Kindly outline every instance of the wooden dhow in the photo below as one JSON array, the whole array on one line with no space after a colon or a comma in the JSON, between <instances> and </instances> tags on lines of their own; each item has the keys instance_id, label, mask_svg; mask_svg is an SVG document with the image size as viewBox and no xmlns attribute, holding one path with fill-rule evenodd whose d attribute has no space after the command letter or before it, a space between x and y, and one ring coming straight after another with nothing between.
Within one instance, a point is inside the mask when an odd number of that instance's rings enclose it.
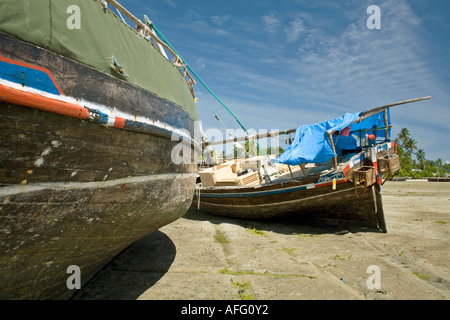
<instances>
[{"instance_id":1,"label":"wooden dhow","mask_svg":"<svg viewBox=\"0 0 450 320\"><path fill-rule=\"evenodd\" d=\"M395 142L390 141L390 126L389 107L431 98L427 97L392 104L347 116L325 123L319 124L315 127L306 126L295 129L209 143L205 141L204 146L242 141L248 141L296 132L298 145L294 145L296 141L277 159L271 159L266 156L260 156L243 159L235 159L199 171L199 181L193 203L193 207L207 213L234 218L260 220L284 218L307 223L317 223L352 226L369 230L387 231L382 202L381 185L401 168ZM311 140L302 145L316 151L305 156L296 154L302 147L301 141L310 133ZM352 143L359 139L358 145L336 143L340 140L353 135ZM379 136L377 141L366 139L366 134L372 132ZM321 159L321 162L308 161L307 156L311 159ZM321 148L311 148L310 143L315 143ZM323 156L324 150L328 152L327 156Z\"/></svg>"},{"instance_id":2,"label":"wooden dhow","mask_svg":"<svg viewBox=\"0 0 450 320\"><path fill-rule=\"evenodd\" d=\"M73 295L79 284L69 285L69 277L77 276L82 286L102 266L119 252L144 236L181 217L190 206L194 192L197 168L193 161L175 164L172 160L172 150L178 142L172 136L180 136L194 148L198 143L191 139L198 116L192 91L193 80L173 50L157 37L149 21L141 22L115 1L74 0L24 1L4 0L0 4L0 247L0 299L63 299ZM124 15L137 24L135 30L115 14ZM79 274L72 273L78 266Z\"/></svg>"}]
</instances>

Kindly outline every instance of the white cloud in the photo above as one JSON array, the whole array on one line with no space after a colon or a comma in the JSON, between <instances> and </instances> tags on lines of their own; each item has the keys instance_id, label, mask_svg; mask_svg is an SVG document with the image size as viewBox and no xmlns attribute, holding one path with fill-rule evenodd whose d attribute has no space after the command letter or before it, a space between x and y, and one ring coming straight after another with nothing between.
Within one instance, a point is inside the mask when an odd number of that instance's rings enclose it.
<instances>
[{"instance_id":1,"label":"white cloud","mask_svg":"<svg viewBox=\"0 0 450 320\"><path fill-rule=\"evenodd\" d=\"M271 12L270 14L262 17L263 25L264 25L264 29L270 33L277 33L281 25L281 22L279 18L275 16L275 13Z\"/></svg>"},{"instance_id":2,"label":"white cloud","mask_svg":"<svg viewBox=\"0 0 450 320\"><path fill-rule=\"evenodd\" d=\"M411 94L421 88L429 87L433 76L429 71L426 64L418 53L420 46L420 40L416 38L413 29L418 20L411 10L407 11L404 4L392 8L386 5L382 6L382 18L384 22L381 30L368 30L365 25L365 21L352 22L342 34L330 35L317 33L307 38L308 44L307 48L299 47L298 62L296 68L300 78L308 79L310 86L314 86L319 90L327 92L331 100L338 100L350 105L358 101L373 101L377 103L388 98L394 98L399 94ZM301 24L298 25L299 34L302 30Z\"/></svg>"},{"instance_id":3,"label":"white cloud","mask_svg":"<svg viewBox=\"0 0 450 320\"><path fill-rule=\"evenodd\" d=\"M212 16L211 19L213 22L215 24L222 27L231 17L230 15L224 15L220 16Z\"/></svg>"},{"instance_id":4,"label":"white cloud","mask_svg":"<svg viewBox=\"0 0 450 320\"><path fill-rule=\"evenodd\" d=\"M195 60L195 69L197 70L201 70L205 69L205 59L202 57L200 57Z\"/></svg>"},{"instance_id":5,"label":"white cloud","mask_svg":"<svg viewBox=\"0 0 450 320\"><path fill-rule=\"evenodd\" d=\"M196 43L195 47L214 56L207 56L198 66L207 65L205 70L214 83L213 88L230 109L250 127L271 129L271 120L275 126L285 127L324 121L347 112L355 112L406 99L432 95L432 100L394 108L391 112L394 126L394 136L402 126L409 128L420 145L431 159L449 159L450 154L438 148L447 144L439 133L447 132L450 128L446 119L450 119L450 94L437 76L426 58L429 47L423 32L422 19L411 8L406 0L381 0L377 3L381 9L381 30L369 30L366 25L368 4L347 5L352 10L343 17L326 17L322 11L280 13L280 11L271 11L254 24L262 25L265 34L239 31L238 36L222 38L228 41ZM228 19L219 17L208 24L205 19L194 24L194 31L213 34L221 34L222 26ZM273 37L284 31L286 41L279 41L281 37ZM232 122L228 121L228 125L235 126ZM256 27L247 30L257 31ZM237 35L228 29L229 34Z\"/></svg>"},{"instance_id":6,"label":"white cloud","mask_svg":"<svg viewBox=\"0 0 450 320\"><path fill-rule=\"evenodd\" d=\"M329 104L334 104L343 111L360 111L392 102L429 95L433 96L432 100L394 108L392 110L394 125L400 127L407 127L418 134L413 136L432 159L448 151L438 150L440 132L447 131L450 127L445 119L450 119L450 109L448 105L450 95L433 70L426 58L426 54L429 49L421 35L422 22L405 0L391 0L380 3L382 24L381 30L368 30L365 23L368 16L362 16L360 20L349 24L342 33L333 35L320 32L310 33L305 37L307 46L301 43L296 57L297 62L294 66L299 76L294 80L303 87L304 99L312 101L322 95ZM432 151L428 150L427 145Z\"/></svg>"},{"instance_id":7,"label":"white cloud","mask_svg":"<svg viewBox=\"0 0 450 320\"><path fill-rule=\"evenodd\" d=\"M302 20L298 15L294 20L290 22L288 26L284 29L285 33L286 33L287 41L291 43L297 41L299 38L306 30Z\"/></svg>"},{"instance_id":8,"label":"white cloud","mask_svg":"<svg viewBox=\"0 0 450 320\"><path fill-rule=\"evenodd\" d=\"M201 34L205 34L219 36L229 35L229 32L222 28L212 26L211 24L204 20L197 20L192 22L189 26L190 30L197 33Z\"/></svg>"}]
</instances>

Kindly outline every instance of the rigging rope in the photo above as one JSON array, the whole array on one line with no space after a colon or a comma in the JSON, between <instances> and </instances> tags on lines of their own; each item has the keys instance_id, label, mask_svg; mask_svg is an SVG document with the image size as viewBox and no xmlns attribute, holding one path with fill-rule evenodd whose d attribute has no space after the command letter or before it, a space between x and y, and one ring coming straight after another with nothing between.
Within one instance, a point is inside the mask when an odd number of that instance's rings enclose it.
<instances>
[{"instance_id":1,"label":"rigging rope","mask_svg":"<svg viewBox=\"0 0 450 320\"><path fill-rule=\"evenodd\" d=\"M409 152L410 152L416 156L436 166L448 172L450 172L450 170L447 169L439 165L432 161L428 160L416 153L411 150L410 150L399 143L397 142L395 143L398 145Z\"/></svg>"},{"instance_id":2,"label":"rigging rope","mask_svg":"<svg viewBox=\"0 0 450 320\"><path fill-rule=\"evenodd\" d=\"M164 42L174 51L185 65L186 67L208 91L234 118L247 135L249 135L247 128L241 123L237 117L220 99L207 85L190 66L181 56L176 50L164 36L155 25L154 23L149 20L147 16L143 16L147 23L151 24L152 27L161 39ZM259 150L264 155L269 158L266 152L260 147L259 143L256 143ZM223 123L219 120L217 115L215 114L216 119L223 125Z\"/></svg>"},{"instance_id":3,"label":"rigging rope","mask_svg":"<svg viewBox=\"0 0 450 320\"><path fill-rule=\"evenodd\" d=\"M248 134L248 132L244 125L241 123L237 117L220 99L206 84L190 66L179 54L176 50L169 42L159 30L155 25L156 24L152 23L152 26L155 31L162 40L174 51L185 65L186 67L197 79L211 94L235 119L244 131Z\"/></svg>"}]
</instances>

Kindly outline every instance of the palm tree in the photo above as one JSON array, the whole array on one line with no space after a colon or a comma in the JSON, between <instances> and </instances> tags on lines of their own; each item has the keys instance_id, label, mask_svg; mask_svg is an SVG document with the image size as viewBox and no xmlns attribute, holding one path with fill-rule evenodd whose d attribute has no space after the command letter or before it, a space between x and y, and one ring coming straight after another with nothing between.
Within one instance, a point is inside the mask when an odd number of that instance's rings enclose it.
<instances>
[{"instance_id":1,"label":"palm tree","mask_svg":"<svg viewBox=\"0 0 450 320\"><path fill-rule=\"evenodd\" d=\"M418 158L419 166L423 169L421 170L425 170L425 153L423 149L419 149L417 152L418 156L419 156Z\"/></svg>"},{"instance_id":2,"label":"palm tree","mask_svg":"<svg viewBox=\"0 0 450 320\"><path fill-rule=\"evenodd\" d=\"M413 150L417 149L417 143L415 139L413 139L411 138L407 140L405 144L405 147L412 151L415 151Z\"/></svg>"},{"instance_id":3,"label":"palm tree","mask_svg":"<svg viewBox=\"0 0 450 320\"><path fill-rule=\"evenodd\" d=\"M405 174L411 175L411 170L414 164L412 157L411 152L405 149L413 150L412 149L417 147L417 142L413 139L411 139L409 130L406 128L402 128L400 132L395 140L399 145L398 152L400 159L401 166Z\"/></svg>"},{"instance_id":4,"label":"palm tree","mask_svg":"<svg viewBox=\"0 0 450 320\"><path fill-rule=\"evenodd\" d=\"M407 128L402 128L400 132L395 140L397 142L400 144L400 147L404 146L403 147L411 150L411 143L414 143L414 147L415 145L415 140L411 139L409 131ZM411 157L411 155L409 151L405 150L406 154L404 155L409 158Z\"/></svg>"},{"instance_id":5,"label":"palm tree","mask_svg":"<svg viewBox=\"0 0 450 320\"><path fill-rule=\"evenodd\" d=\"M410 134L408 129L403 127L398 135L398 139L400 140L401 144L406 146L407 143L410 138Z\"/></svg>"}]
</instances>

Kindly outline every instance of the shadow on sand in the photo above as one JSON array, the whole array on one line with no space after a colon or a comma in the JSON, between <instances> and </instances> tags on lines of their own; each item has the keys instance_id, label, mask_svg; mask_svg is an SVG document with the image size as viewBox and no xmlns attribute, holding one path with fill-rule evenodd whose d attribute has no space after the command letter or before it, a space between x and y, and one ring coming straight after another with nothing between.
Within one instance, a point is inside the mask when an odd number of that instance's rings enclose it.
<instances>
[{"instance_id":1,"label":"shadow on sand","mask_svg":"<svg viewBox=\"0 0 450 320\"><path fill-rule=\"evenodd\" d=\"M258 230L270 231L281 234L308 234L312 235L331 234L344 235L348 233L369 232L381 233L381 231L375 228L361 227L357 225L341 224L338 225L319 223L313 221L303 220L296 220L291 217L273 219L259 220L255 220L232 218L212 215L198 210L192 207L183 218L192 220L205 221L215 224L220 224L225 223L237 225L246 228L254 228Z\"/></svg>"},{"instance_id":2,"label":"shadow on sand","mask_svg":"<svg viewBox=\"0 0 450 320\"><path fill-rule=\"evenodd\" d=\"M176 247L170 238L160 231L155 231L136 242L123 251L112 260L101 270L78 292L71 298L74 300L135 300L149 288L150 288L166 274L174 260L176 255Z\"/></svg>"},{"instance_id":3,"label":"shadow on sand","mask_svg":"<svg viewBox=\"0 0 450 320\"><path fill-rule=\"evenodd\" d=\"M160 231L155 231L128 247L112 260L89 282L71 299L78 300L135 300L162 278L168 271L176 256L176 246L167 235ZM254 228L258 230L270 231L281 234L298 234L313 235L328 234L345 235L349 233L366 232L381 232L377 230L350 226L314 224L288 219L267 220L263 221L230 218L212 215L191 208L182 218L194 221L207 221L215 225L224 224L232 224L246 228Z\"/></svg>"}]
</instances>

